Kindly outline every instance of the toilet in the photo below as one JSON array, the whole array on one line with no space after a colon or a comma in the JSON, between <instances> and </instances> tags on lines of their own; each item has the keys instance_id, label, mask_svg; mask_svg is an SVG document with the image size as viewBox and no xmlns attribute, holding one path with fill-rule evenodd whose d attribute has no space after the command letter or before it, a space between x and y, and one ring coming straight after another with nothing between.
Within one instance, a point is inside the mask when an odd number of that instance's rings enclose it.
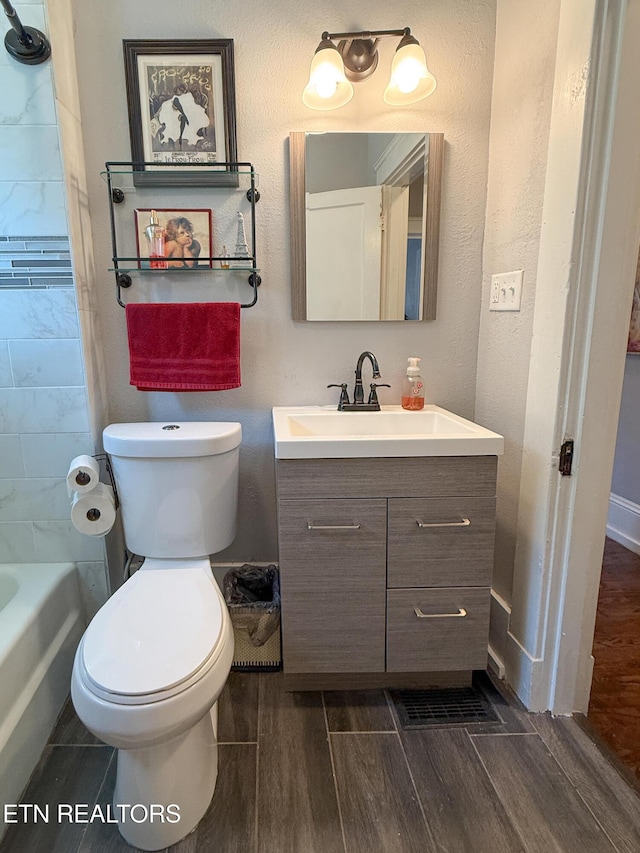
<instances>
[{"instance_id":1,"label":"toilet","mask_svg":"<svg viewBox=\"0 0 640 853\"><path fill-rule=\"evenodd\" d=\"M182 839L197 825L211 802L217 778L217 701L230 672L234 646L233 632L226 604L212 573L209 557L232 543L236 530L240 423L116 423L103 430L104 448L110 459L118 495L126 545L130 552L145 558L141 568L112 595L90 623L78 647L73 666L71 693L76 713L87 728L102 741L117 748L117 775L110 822L116 821L126 842L144 850L160 850Z\"/></svg>"}]
</instances>

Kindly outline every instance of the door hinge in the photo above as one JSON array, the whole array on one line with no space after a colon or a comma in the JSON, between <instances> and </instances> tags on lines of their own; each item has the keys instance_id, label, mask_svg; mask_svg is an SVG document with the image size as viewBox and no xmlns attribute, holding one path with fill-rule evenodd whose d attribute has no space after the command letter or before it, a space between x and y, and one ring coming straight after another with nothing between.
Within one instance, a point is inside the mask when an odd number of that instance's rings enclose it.
<instances>
[{"instance_id":1,"label":"door hinge","mask_svg":"<svg viewBox=\"0 0 640 853\"><path fill-rule=\"evenodd\" d=\"M572 466L574 447L574 439L565 439L561 446L559 456L559 471L562 476L569 476L572 472Z\"/></svg>"}]
</instances>

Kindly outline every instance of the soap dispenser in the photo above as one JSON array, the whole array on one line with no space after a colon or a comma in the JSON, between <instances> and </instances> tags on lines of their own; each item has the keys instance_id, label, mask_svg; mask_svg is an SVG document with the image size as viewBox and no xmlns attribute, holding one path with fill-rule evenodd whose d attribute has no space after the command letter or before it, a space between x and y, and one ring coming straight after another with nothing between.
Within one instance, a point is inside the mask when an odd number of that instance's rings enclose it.
<instances>
[{"instance_id":1,"label":"soap dispenser","mask_svg":"<svg viewBox=\"0 0 640 853\"><path fill-rule=\"evenodd\" d=\"M423 409L425 401L424 394L424 383L420 373L419 363L421 359L416 357L409 357L408 361L407 374L403 381L401 404L403 409L414 411Z\"/></svg>"}]
</instances>

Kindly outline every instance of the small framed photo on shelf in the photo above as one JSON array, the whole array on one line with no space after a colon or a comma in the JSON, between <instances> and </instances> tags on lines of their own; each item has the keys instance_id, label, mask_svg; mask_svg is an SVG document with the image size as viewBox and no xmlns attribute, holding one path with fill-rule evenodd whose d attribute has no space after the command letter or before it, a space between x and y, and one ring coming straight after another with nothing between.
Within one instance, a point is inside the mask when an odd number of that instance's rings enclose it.
<instances>
[{"instance_id":1,"label":"small framed photo on shelf","mask_svg":"<svg viewBox=\"0 0 640 853\"><path fill-rule=\"evenodd\" d=\"M163 270L181 269L212 268L212 211L207 209L140 209L135 210L136 243L139 268Z\"/></svg>"},{"instance_id":2,"label":"small framed photo on shelf","mask_svg":"<svg viewBox=\"0 0 640 853\"><path fill-rule=\"evenodd\" d=\"M215 167L219 163L236 163L237 157L233 39L210 40L124 40L123 44L134 182L138 186L237 186L239 177L226 166Z\"/></svg>"}]
</instances>

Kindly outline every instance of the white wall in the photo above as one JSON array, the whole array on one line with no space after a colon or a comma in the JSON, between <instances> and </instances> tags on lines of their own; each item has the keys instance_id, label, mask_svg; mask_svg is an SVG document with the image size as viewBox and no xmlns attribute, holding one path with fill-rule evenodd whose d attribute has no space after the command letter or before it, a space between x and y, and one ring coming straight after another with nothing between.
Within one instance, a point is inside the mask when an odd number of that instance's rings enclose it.
<instances>
[{"instance_id":1,"label":"white wall","mask_svg":"<svg viewBox=\"0 0 640 853\"><path fill-rule=\"evenodd\" d=\"M426 5L418 0L403 0L395 5L391 21L387 2L372 0L356 12L303 0L294 7L286 1L233 0L215 7L200 0L159 15L157 2L74 0L74 23L90 209L97 273L95 286L104 334L109 413L111 420L239 419L243 427L239 535L225 557L241 560L268 560L276 558L275 504L270 410L275 404L329 404L337 399L328 382L352 381L356 358L362 350L373 349L391 389L382 389L382 402L398 402L407 355L421 355L429 400L473 418L486 189L495 17L494 0L434 0ZM234 38L235 50L239 157L253 162L260 175L261 200L258 205L258 255L263 280L257 307L242 312L242 389L225 392L196 394L143 393L129 386L125 314L115 301L113 280L107 271L111 258L106 188L99 174L106 160L130 159L121 39L209 38ZM443 131L446 141L437 321L424 324L293 323L290 306L287 139L291 130ZM337 112L320 113L304 108L300 97L322 30L381 29L409 25L426 50L430 68L439 82L435 93L427 100L405 109L390 109L381 101L386 75L396 44L391 38L380 42L381 67L370 81L358 85L352 102ZM530 45L529 32L523 27L521 39ZM129 298L136 300L137 280Z\"/></svg>"},{"instance_id":2,"label":"white wall","mask_svg":"<svg viewBox=\"0 0 640 853\"><path fill-rule=\"evenodd\" d=\"M477 369L476 420L505 436L505 452L499 463L495 570L493 584L495 594L492 616L492 645L501 655L504 645L512 587L530 350L553 86L560 0L544 0L534 6L524 0L510 0L498 3L492 107L488 190L483 258L483 276ZM488 311L491 274L524 268L522 309L517 313Z\"/></svg>"}]
</instances>

